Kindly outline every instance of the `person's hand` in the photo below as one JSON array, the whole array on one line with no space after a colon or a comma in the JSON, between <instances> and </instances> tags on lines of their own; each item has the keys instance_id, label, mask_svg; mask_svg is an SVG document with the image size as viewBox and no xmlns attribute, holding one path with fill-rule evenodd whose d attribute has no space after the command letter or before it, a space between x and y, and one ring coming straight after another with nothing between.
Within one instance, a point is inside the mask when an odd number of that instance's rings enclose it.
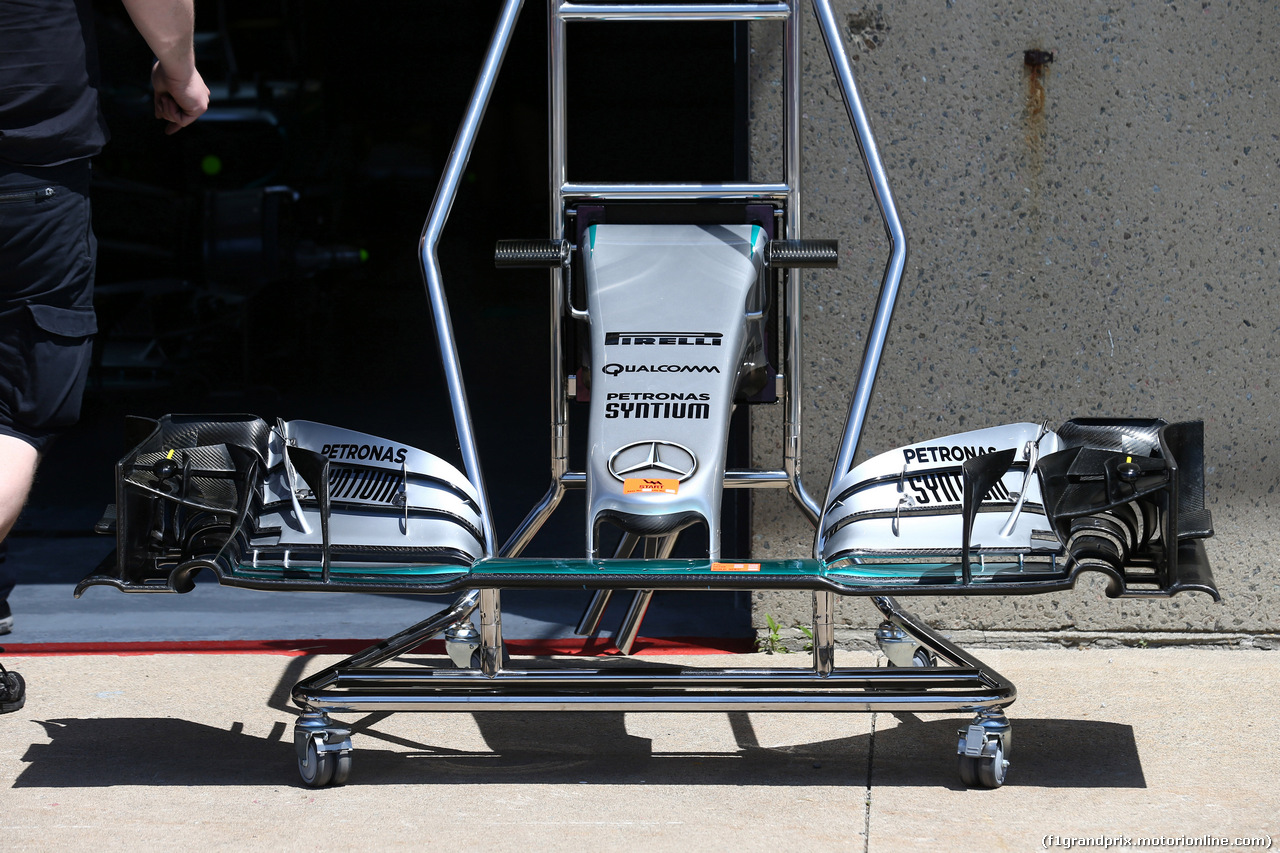
<instances>
[{"instance_id":1,"label":"person's hand","mask_svg":"<svg viewBox=\"0 0 1280 853\"><path fill-rule=\"evenodd\" d=\"M193 122L208 109L210 93L198 71L192 67L187 75L169 75L158 60L153 67L152 78L156 118L168 122L164 133L172 134Z\"/></svg>"}]
</instances>

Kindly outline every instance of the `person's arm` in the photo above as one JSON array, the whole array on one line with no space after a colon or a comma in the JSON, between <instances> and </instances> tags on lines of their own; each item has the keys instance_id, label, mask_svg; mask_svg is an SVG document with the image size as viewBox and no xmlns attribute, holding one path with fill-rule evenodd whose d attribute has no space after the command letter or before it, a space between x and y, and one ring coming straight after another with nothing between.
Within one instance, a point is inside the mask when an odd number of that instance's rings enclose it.
<instances>
[{"instance_id":1,"label":"person's arm","mask_svg":"<svg viewBox=\"0 0 1280 853\"><path fill-rule=\"evenodd\" d=\"M156 117L167 121L166 133L172 134L192 122L208 109L209 91L196 68L193 42L194 24L194 0L121 0L134 24L157 58L152 73Z\"/></svg>"}]
</instances>

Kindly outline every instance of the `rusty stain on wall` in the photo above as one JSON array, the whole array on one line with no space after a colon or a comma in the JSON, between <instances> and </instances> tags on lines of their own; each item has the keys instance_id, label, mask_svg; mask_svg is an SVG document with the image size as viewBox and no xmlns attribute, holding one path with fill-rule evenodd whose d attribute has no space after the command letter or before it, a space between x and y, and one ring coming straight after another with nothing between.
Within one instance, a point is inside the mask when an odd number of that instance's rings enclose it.
<instances>
[{"instance_id":1,"label":"rusty stain on wall","mask_svg":"<svg viewBox=\"0 0 1280 853\"><path fill-rule=\"evenodd\" d=\"M1038 174L1044 155L1044 141L1048 130L1046 114L1044 116L1044 83L1048 77L1048 68L1053 60L1053 51L1035 48L1023 51L1023 68L1027 83L1027 146Z\"/></svg>"},{"instance_id":2,"label":"rusty stain on wall","mask_svg":"<svg viewBox=\"0 0 1280 853\"><path fill-rule=\"evenodd\" d=\"M1033 207L1043 166L1044 150L1047 134L1046 97L1046 83L1049 73L1049 67L1054 59L1054 53L1040 48L1032 48L1023 52L1023 66L1027 84L1025 113L1026 119L1025 140L1026 144L1030 187L1033 197Z\"/></svg>"}]
</instances>

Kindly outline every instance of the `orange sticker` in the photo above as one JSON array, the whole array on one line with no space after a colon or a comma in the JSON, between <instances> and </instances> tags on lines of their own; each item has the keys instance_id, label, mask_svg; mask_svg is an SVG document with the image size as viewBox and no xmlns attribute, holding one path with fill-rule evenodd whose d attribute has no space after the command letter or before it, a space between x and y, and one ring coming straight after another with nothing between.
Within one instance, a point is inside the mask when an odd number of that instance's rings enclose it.
<instances>
[{"instance_id":1,"label":"orange sticker","mask_svg":"<svg viewBox=\"0 0 1280 853\"><path fill-rule=\"evenodd\" d=\"M679 487L679 480L675 479L647 478L630 478L623 481L623 487L624 494L648 493L677 494Z\"/></svg>"},{"instance_id":2,"label":"orange sticker","mask_svg":"<svg viewBox=\"0 0 1280 853\"><path fill-rule=\"evenodd\" d=\"M711 571L744 572L758 572L761 568L761 564L755 563L727 563L713 562L711 566Z\"/></svg>"}]
</instances>

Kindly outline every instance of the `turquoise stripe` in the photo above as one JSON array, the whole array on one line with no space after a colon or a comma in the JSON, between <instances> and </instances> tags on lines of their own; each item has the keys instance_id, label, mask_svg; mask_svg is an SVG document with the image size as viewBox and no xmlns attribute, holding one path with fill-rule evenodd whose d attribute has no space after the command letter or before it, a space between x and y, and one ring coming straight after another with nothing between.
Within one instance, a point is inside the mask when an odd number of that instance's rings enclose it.
<instances>
[{"instance_id":1,"label":"turquoise stripe","mask_svg":"<svg viewBox=\"0 0 1280 853\"><path fill-rule=\"evenodd\" d=\"M482 584L485 578L507 575L528 575L562 581L565 586L590 586L590 580L636 575L663 575L748 582L752 578L826 578L849 585L894 583L957 583L961 571L957 562L882 562L838 563L834 568L814 559L789 559L713 563L696 559L643 560L639 559L555 559L496 558L479 560L468 569L452 565L405 565L378 567L331 567L331 578L349 583L422 580L436 584L451 578L473 578ZM988 561L985 566L973 565L974 582L1021 579L1031 581L1061 576L1061 569L1043 565ZM240 566L232 574L239 578L319 581L321 573L319 567Z\"/></svg>"}]
</instances>

